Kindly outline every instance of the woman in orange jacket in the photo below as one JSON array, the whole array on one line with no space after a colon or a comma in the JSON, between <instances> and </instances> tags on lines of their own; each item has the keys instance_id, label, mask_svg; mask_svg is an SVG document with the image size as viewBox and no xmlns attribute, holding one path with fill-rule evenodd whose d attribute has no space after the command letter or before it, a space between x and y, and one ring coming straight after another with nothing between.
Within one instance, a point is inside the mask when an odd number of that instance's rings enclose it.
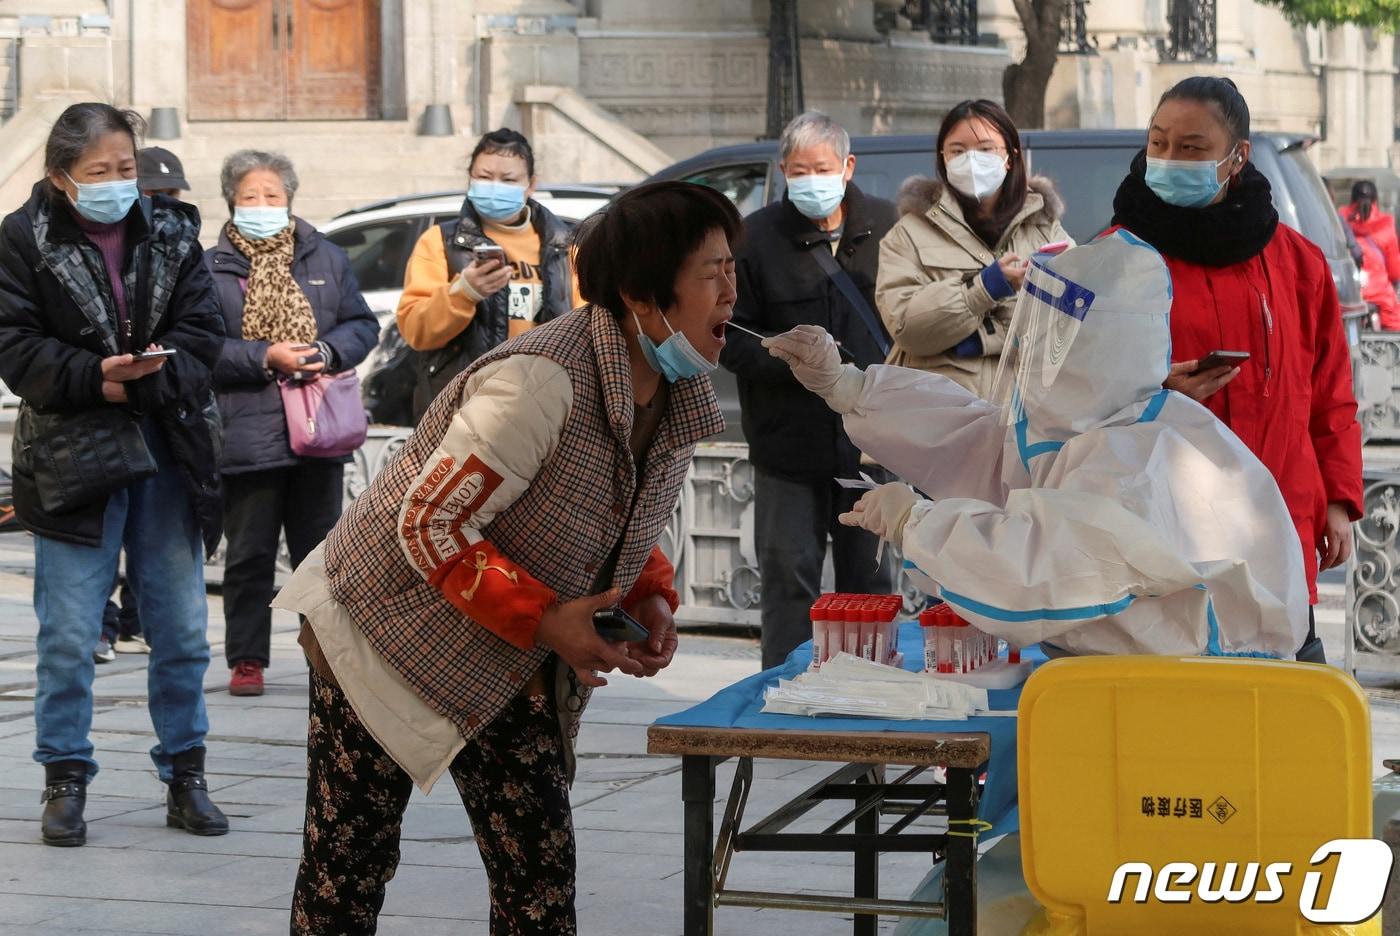
<instances>
[{"instance_id":1,"label":"woman in orange jacket","mask_svg":"<svg viewBox=\"0 0 1400 936\"><path fill-rule=\"evenodd\" d=\"M532 198L536 183L534 156L528 140L518 132L503 128L483 135L473 151L469 164L470 186L458 218L429 228L420 238L410 258L396 315L399 329L408 345L419 352L414 402L415 424L440 390L471 363L501 343L572 310L579 300L576 277L568 247L569 227Z\"/></svg>"}]
</instances>

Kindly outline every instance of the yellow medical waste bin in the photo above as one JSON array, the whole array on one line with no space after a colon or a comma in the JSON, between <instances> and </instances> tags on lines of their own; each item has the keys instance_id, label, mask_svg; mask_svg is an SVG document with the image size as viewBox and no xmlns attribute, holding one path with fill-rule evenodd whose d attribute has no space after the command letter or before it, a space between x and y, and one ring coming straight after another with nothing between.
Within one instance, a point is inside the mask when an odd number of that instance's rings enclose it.
<instances>
[{"instance_id":1,"label":"yellow medical waste bin","mask_svg":"<svg viewBox=\"0 0 1400 936\"><path fill-rule=\"evenodd\" d=\"M1312 908L1326 907L1341 857L1309 865L1316 849L1334 839L1365 839L1371 836L1370 723L1366 698L1352 679L1330 666L1241 658L1083 657L1050 661L1026 685L1019 706L1018 757L1022 858L1027 884L1047 913L1025 932L1064 934L1229 934L1380 933L1378 917L1357 927L1318 926L1305 920L1301 909L1308 872L1319 872Z\"/></svg>"}]
</instances>

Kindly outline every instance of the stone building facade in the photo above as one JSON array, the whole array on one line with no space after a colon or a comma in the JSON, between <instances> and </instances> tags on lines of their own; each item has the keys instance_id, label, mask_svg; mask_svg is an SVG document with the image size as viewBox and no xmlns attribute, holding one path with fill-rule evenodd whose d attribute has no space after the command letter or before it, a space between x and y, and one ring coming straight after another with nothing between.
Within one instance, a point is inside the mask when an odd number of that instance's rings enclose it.
<instances>
[{"instance_id":1,"label":"stone building facade","mask_svg":"<svg viewBox=\"0 0 1400 936\"><path fill-rule=\"evenodd\" d=\"M460 186L465 153L476 134L500 125L520 127L538 144L540 176L551 182L631 181L710 146L755 139L765 132L768 0L250 0L0 0L0 117L15 115L0 131L0 198L9 202L35 170L36 150L54 108L64 101L97 97L176 119L162 122L211 210L220 207L213 184L221 156L241 145L276 146L307 167L322 169L331 153L335 172L305 172L309 217L321 217L377 197ZM1232 75L1251 101L1256 126L1322 135L1321 163L1386 164L1394 135L1394 41L1355 29L1293 30L1276 10L1243 0L1078 0L1080 32L1072 31L1049 89L1047 117L1051 126L1144 126L1159 93L1182 75L1205 71ZM968 97L1000 97L1001 73L1025 42L1009 0L799 0L806 104L829 111L855 133L931 132L951 104ZM1209 48L1200 48L1201 29L1182 40L1183 9L1191 22L1209 23Z\"/></svg>"},{"instance_id":2,"label":"stone building facade","mask_svg":"<svg viewBox=\"0 0 1400 936\"><path fill-rule=\"evenodd\" d=\"M1353 27L1295 29L1277 8L1243 0L1071 0L1082 16L1083 34L1068 37L1062 54L1048 90L1047 125L1054 127L1145 127L1162 91L1191 74L1223 74L1235 81L1250 104L1254 128L1320 136L1313 153L1323 168L1341 165L1389 166L1396 136L1396 48L1393 36ZM1010 0L979 0L982 28L1005 44L1014 58L1021 55L1025 40Z\"/></svg>"}]
</instances>

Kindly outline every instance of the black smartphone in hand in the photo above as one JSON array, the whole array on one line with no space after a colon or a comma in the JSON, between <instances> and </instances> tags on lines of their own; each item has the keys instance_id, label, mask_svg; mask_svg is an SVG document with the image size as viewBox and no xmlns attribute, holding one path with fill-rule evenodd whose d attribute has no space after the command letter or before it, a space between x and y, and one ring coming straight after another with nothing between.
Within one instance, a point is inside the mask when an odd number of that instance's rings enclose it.
<instances>
[{"instance_id":1,"label":"black smartphone in hand","mask_svg":"<svg viewBox=\"0 0 1400 936\"><path fill-rule=\"evenodd\" d=\"M619 607L596 610L593 615L594 626L600 636L609 641L630 643L646 641L651 637L650 633L628 613Z\"/></svg>"},{"instance_id":2,"label":"black smartphone in hand","mask_svg":"<svg viewBox=\"0 0 1400 936\"><path fill-rule=\"evenodd\" d=\"M1250 358L1250 353L1246 351L1230 351L1218 350L1210 352L1200 360L1197 367L1190 376L1195 376L1207 371L1228 365L1233 367L1241 365Z\"/></svg>"}]
</instances>

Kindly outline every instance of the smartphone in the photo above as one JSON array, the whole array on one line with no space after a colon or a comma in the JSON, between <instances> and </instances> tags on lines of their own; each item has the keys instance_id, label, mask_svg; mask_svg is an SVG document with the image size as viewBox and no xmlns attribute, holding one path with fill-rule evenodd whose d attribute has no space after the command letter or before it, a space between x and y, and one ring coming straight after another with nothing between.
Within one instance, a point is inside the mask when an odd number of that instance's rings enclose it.
<instances>
[{"instance_id":1,"label":"smartphone","mask_svg":"<svg viewBox=\"0 0 1400 936\"><path fill-rule=\"evenodd\" d=\"M503 264L506 262L506 255L504 249L498 245L490 244L484 244L473 247L473 252L476 262L483 264L493 259L498 261Z\"/></svg>"},{"instance_id":2,"label":"smartphone","mask_svg":"<svg viewBox=\"0 0 1400 936\"><path fill-rule=\"evenodd\" d=\"M650 633L625 611L619 607L596 610L593 615L593 622L598 634L606 640L618 642L640 642L650 639Z\"/></svg>"},{"instance_id":3,"label":"smartphone","mask_svg":"<svg viewBox=\"0 0 1400 936\"><path fill-rule=\"evenodd\" d=\"M1063 240L1044 245L1035 251L1036 254L1049 254L1053 255L1058 254L1069 248L1070 244L1069 241Z\"/></svg>"},{"instance_id":4,"label":"smartphone","mask_svg":"<svg viewBox=\"0 0 1400 936\"><path fill-rule=\"evenodd\" d=\"M151 351L136 351L132 352L133 359L138 361L156 358L170 358L176 355L178 349L172 348L167 348Z\"/></svg>"},{"instance_id":5,"label":"smartphone","mask_svg":"<svg viewBox=\"0 0 1400 936\"><path fill-rule=\"evenodd\" d=\"M1246 351L1231 351L1217 350L1209 353L1200 360L1196 369L1191 376L1195 376L1204 372L1224 366L1239 366L1250 358L1250 353Z\"/></svg>"}]
</instances>

